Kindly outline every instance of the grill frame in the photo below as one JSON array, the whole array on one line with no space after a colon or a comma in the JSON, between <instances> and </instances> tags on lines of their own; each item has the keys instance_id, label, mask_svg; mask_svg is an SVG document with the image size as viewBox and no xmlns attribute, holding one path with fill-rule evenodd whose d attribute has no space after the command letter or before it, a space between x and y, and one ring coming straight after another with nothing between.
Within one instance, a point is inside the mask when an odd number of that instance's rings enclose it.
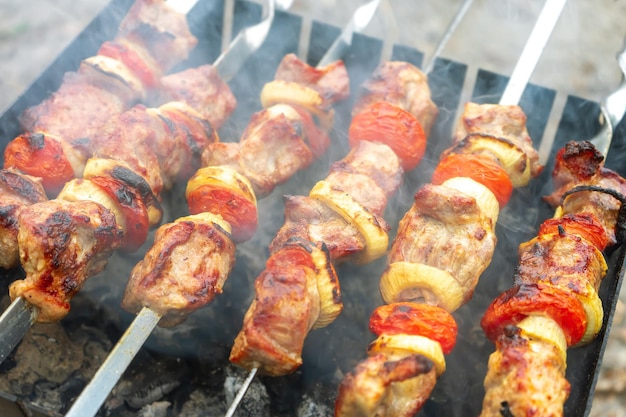
<instances>
[{"instance_id":1,"label":"grill frame","mask_svg":"<svg viewBox=\"0 0 626 417\"><path fill-rule=\"evenodd\" d=\"M460 325L459 344L447 359L448 368L422 413L426 416L447 415L456 416L477 415L482 399L482 379L485 375L487 358L494 346L481 339L478 312L502 291L512 285L513 270L517 262L517 245L535 235L538 225L553 213L539 198L550 190L550 174L556 151L569 140L591 137L598 128L599 104L574 96L568 96L545 170L528 188L516 191L497 228L499 241L494 261L481 278L473 300L454 314ZM262 267L252 254L267 259L267 244L281 223L282 211L281 194L305 194L314 182L324 176L331 162L342 157L347 151L346 135L350 112L360 85L378 64L383 47L383 40L357 34L345 62L351 77L352 97L338 106L330 152L313 166L260 202L261 224L266 224L252 240L239 247L236 266L225 288L225 294L206 309L190 319L183 338L188 343L215 343L227 350L240 325L252 295L252 282ZM267 387L273 401L289 401L322 385L323 401L332 406L337 368L346 373L364 356L367 343L373 339L362 316L382 303L376 285L385 262L376 262L367 266L338 266L346 310L330 328L312 332L305 345L304 355L305 365L296 374L282 378L259 378ZM0 150L20 132L16 117L27 107L37 103L58 87L65 72L76 69L81 59L93 55L103 41L112 37L125 12L133 2L129 0L113 0L0 118ZM237 141L251 114L261 108L258 98L262 84L271 80L275 69L284 54L297 51L302 22L301 17L278 11L268 40L229 83L238 100L238 108L219 133L223 141ZM390 202L387 221L394 226L410 205L413 192L429 177L442 150L448 146L467 71L466 64L439 58L429 78L434 100L440 108L440 116L431 135L424 160L415 171L408 173L397 198ZM605 311L605 322L598 337L589 345L569 351L567 377L573 386L564 414L579 417L588 415L624 273L625 247L619 247L608 254L609 271L599 291ZM189 15L190 26L200 41L189 60L173 71L214 61L221 45L223 3L201 1ZM116 300L123 289L124 271L137 260L139 254L122 258L116 255L102 277L95 277L79 297L77 308L63 325L69 329L95 309L102 308L102 289L111 274L120 286L105 299ZM528 129L538 149L556 95L556 91L530 84L519 103L528 114ZM479 69L472 95L473 101L497 103L508 77ZM312 24L307 62L316 63L341 29L315 20ZM176 357L194 363L193 355L170 346L168 340L181 337L180 331L157 331L147 347L151 357ZM258 4L237 0L234 7L233 32L260 20L261 8ZM626 123L622 122L615 131L615 139L606 166L626 176L626 164L617 157L626 145ZM424 54L410 47L395 44L391 59L404 60L420 66ZM116 310L118 331L122 331L132 317ZM175 205L166 207L166 219L183 214L184 208ZM206 322L207 317L216 322L198 335L189 330ZM164 198L183 203L179 187ZM293 408L271 409L274 415L293 415ZM1 278L7 284L21 273L11 271ZM468 360L467 352L478 349L478 357ZM345 337L352 339L351 344L334 343ZM244 293L230 294L236 287L242 287ZM215 358L214 367L227 366ZM0 394L14 401L11 392ZM201 378L196 378L193 383L201 385ZM24 403L31 408L28 398L23 398ZM116 332L111 331L111 338L114 343ZM201 369L209 368L205 360Z\"/></svg>"}]
</instances>

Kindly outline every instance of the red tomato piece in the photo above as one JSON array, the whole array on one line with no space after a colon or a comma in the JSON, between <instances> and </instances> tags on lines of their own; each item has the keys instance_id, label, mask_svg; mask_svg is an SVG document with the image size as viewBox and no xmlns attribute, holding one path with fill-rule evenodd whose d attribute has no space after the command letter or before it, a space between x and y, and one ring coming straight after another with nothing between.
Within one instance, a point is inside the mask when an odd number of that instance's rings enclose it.
<instances>
[{"instance_id":1,"label":"red tomato piece","mask_svg":"<svg viewBox=\"0 0 626 417\"><path fill-rule=\"evenodd\" d=\"M438 185L451 178L458 177L465 177L470 178L488 188L492 191L499 203L501 209L506 205L509 200L512 193L513 187L512 183L507 173L500 165L493 161L479 155L471 154L450 154L440 162L433 172L432 183Z\"/></svg>"},{"instance_id":2,"label":"red tomato piece","mask_svg":"<svg viewBox=\"0 0 626 417\"><path fill-rule=\"evenodd\" d=\"M385 101L380 101L373 104L354 116L349 131L349 144L353 149L360 140L387 144L393 150L400 159L404 170L409 171L415 168L423 157L426 147L426 138L423 128L415 116L401 108Z\"/></svg>"},{"instance_id":3,"label":"red tomato piece","mask_svg":"<svg viewBox=\"0 0 626 417\"><path fill-rule=\"evenodd\" d=\"M116 42L107 41L103 43L98 51L98 55L109 57L121 62L127 67L138 77L139 77L144 86L151 89L156 88L159 84L159 76L155 72L137 53L127 46Z\"/></svg>"},{"instance_id":4,"label":"red tomato piece","mask_svg":"<svg viewBox=\"0 0 626 417\"><path fill-rule=\"evenodd\" d=\"M604 228L595 215L591 213L579 213L575 214L567 214L561 218L555 218L546 220L540 227L539 231L539 235L550 234L559 234L559 226L568 234L580 236L582 238L593 244L598 250L603 251L608 244L608 236Z\"/></svg>"},{"instance_id":5,"label":"red tomato piece","mask_svg":"<svg viewBox=\"0 0 626 417\"><path fill-rule=\"evenodd\" d=\"M486 311L481 321L481 325L487 337L493 341L501 334L506 326L517 324L530 314L545 314L558 323L564 332L568 346L572 346L580 341L585 332L587 321L583 305L574 294L563 289L546 283L535 283L516 286L504 292L492 302Z\"/></svg>"},{"instance_id":6,"label":"red tomato piece","mask_svg":"<svg viewBox=\"0 0 626 417\"><path fill-rule=\"evenodd\" d=\"M118 203L125 218L126 230L125 230L122 249L127 252L132 252L136 250L145 242L150 228L148 213L145 203L138 192L122 182L113 178L106 176L95 176L88 179L110 196L112 199Z\"/></svg>"},{"instance_id":7,"label":"red tomato piece","mask_svg":"<svg viewBox=\"0 0 626 417\"><path fill-rule=\"evenodd\" d=\"M55 194L59 192L66 182L74 178L74 171L63 150L62 145L55 139L47 135L36 133L26 133L17 137L8 144L4 154L5 159L4 168L15 168L23 173L38 177L42 179L42 183L46 191L51 194Z\"/></svg>"},{"instance_id":8,"label":"red tomato piece","mask_svg":"<svg viewBox=\"0 0 626 417\"><path fill-rule=\"evenodd\" d=\"M189 210L191 214L197 214L203 212L208 212L221 215L231 226L232 230L232 240L237 243L245 241L251 238L254 234L258 225L258 216L256 204L241 194L229 188L225 188L219 184L206 184L197 188L187 195L187 199Z\"/></svg>"},{"instance_id":9,"label":"red tomato piece","mask_svg":"<svg viewBox=\"0 0 626 417\"><path fill-rule=\"evenodd\" d=\"M450 313L440 307L431 305L407 302L402 302L381 306L375 309L370 318L369 327L370 331L377 335L386 334L406 334L423 336L433 340L439 342L445 354L449 354L455 346L458 328L456 322Z\"/></svg>"}]
</instances>

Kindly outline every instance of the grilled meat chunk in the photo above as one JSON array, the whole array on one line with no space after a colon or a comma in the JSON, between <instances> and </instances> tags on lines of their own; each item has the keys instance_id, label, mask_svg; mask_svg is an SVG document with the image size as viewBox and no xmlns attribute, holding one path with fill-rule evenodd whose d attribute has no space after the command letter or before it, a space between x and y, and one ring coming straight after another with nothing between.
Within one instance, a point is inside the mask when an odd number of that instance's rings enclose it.
<instances>
[{"instance_id":1,"label":"grilled meat chunk","mask_svg":"<svg viewBox=\"0 0 626 417\"><path fill-rule=\"evenodd\" d=\"M4 169L0 171L0 268L13 268L19 264L19 254L17 238L18 232L18 216L23 207L39 202L46 201L47 197L39 179Z\"/></svg>"},{"instance_id":2,"label":"grilled meat chunk","mask_svg":"<svg viewBox=\"0 0 626 417\"><path fill-rule=\"evenodd\" d=\"M123 38L144 48L159 64L163 73L167 73L174 65L185 60L198 41L191 33L187 24L186 16L174 10L164 0L136 0L120 25L117 38Z\"/></svg>"},{"instance_id":3,"label":"grilled meat chunk","mask_svg":"<svg viewBox=\"0 0 626 417\"><path fill-rule=\"evenodd\" d=\"M489 358L489 370L484 382L486 392L483 403L483 410L479 417L500 417L504 415L547 417L563 417L563 405L570 393L570 385L564 377L566 365L563 357L555 345L539 340L533 340L520 336L519 329L514 328L499 338L496 343L496 350Z\"/></svg>"},{"instance_id":4,"label":"grilled meat chunk","mask_svg":"<svg viewBox=\"0 0 626 417\"><path fill-rule=\"evenodd\" d=\"M266 264L266 268L255 281L255 297L244 318L243 328L236 337L230 356L230 361L246 369L259 368L262 373L275 376L293 373L302 363L301 353L305 337L317 321L321 311L321 301L318 287L317 268L308 249L290 241L279 251L271 255Z\"/></svg>"},{"instance_id":5,"label":"grilled meat chunk","mask_svg":"<svg viewBox=\"0 0 626 417\"><path fill-rule=\"evenodd\" d=\"M20 122L24 130L30 132L44 132L58 136L69 142L74 148L83 152L83 158L87 157L89 149L86 139L92 136L112 115L120 113L130 106L133 100L126 100L115 90L109 90L93 83L93 77L86 77L76 73L67 73L59 89L41 103L26 110L20 118Z\"/></svg>"},{"instance_id":6,"label":"grilled meat chunk","mask_svg":"<svg viewBox=\"0 0 626 417\"><path fill-rule=\"evenodd\" d=\"M454 133L453 142L456 143L460 142L471 133L478 133L507 139L520 146L528 158L530 166L530 173L531 177L537 177L543 168L539 162L539 156L537 152L533 147L533 144L526 127L526 116L519 106L509 105L505 106L496 104L478 104L469 102L465 104L464 111Z\"/></svg>"},{"instance_id":7,"label":"grilled meat chunk","mask_svg":"<svg viewBox=\"0 0 626 417\"><path fill-rule=\"evenodd\" d=\"M431 361L420 355L390 355L381 353L370 356L365 360L359 363L354 370L347 374L340 384L335 409L335 417L390 417L413 416L427 400L437 378L436 373Z\"/></svg>"},{"instance_id":8,"label":"grilled meat chunk","mask_svg":"<svg viewBox=\"0 0 626 417\"><path fill-rule=\"evenodd\" d=\"M20 296L39 309L38 322L52 322L62 319L70 310L69 302L73 295L81 289L86 279L102 271L110 255L121 244L122 232L112 213L101 205L92 201L70 202L59 200L51 200L24 207L20 212L18 218L18 240L21 263L27 278L14 282L10 287L10 295L12 299Z\"/></svg>"},{"instance_id":9,"label":"grilled meat chunk","mask_svg":"<svg viewBox=\"0 0 626 417\"><path fill-rule=\"evenodd\" d=\"M215 166L222 165L229 166L250 180L258 198L262 198L271 193L275 186L288 180L296 172L309 166L314 160L313 152L303 137L303 120L300 113L290 106L282 104L278 104L253 115L247 127L238 143L222 143L209 146L203 156L203 166Z\"/></svg>"},{"instance_id":10,"label":"grilled meat chunk","mask_svg":"<svg viewBox=\"0 0 626 417\"><path fill-rule=\"evenodd\" d=\"M183 321L189 313L209 303L217 294L221 293L223 285L234 264L235 246L229 238L230 227L220 217L206 213L181 218L174 222L163 225L156 231L154 243L145 256L133 269L121 304L125 310L135 313L146 307L162 315L159 325L165 327L173 326Z\"/></svg>"},{"instance_id":11,"label":"grilled meat chunk","mask_svg":"<svg viewBox=\"0 0 626 417\"><path fill-rule=\"evenodd\" d=\"M365 141L361 141L344 159L333 164L326 180L320 182L312 189L310 197L285 197L285 222L271 243L272 251L277 250L290 236L299 236L313 242L324 242L328 248L334 262L366 257L378 257L387 249L386 232L389 228L382 216L389 198L399 186L402 171L399 160L388 146Z\"/></svg>"},{"instance_id":12,"label":"grilled meat chunk","mask_svg":"<svg viewBox=\"0 0 626 417\"><path fill-rule=\"evenodd\" d=\"M424 264L448 272L462 289L465 302L470 299L480 276L489 264L495 248L496 240L493 222L480 209L474 198L447 187L428 184L416 192L414 204L401 220L397 235L388 255L388 264L392 265L397 262L405 262ZM421 285L416 280L416 287L412 293L433 303L441 302L428 293L428 287L417 291Z\"/></svg>"},{"instance_id":13,"label":"grilled meat chunk","mask_svg":"<svg viewBox=\"0 0 626 417\"><path fill-rule=\"evenodd\" d=\"M377 101L386 101L403 109L414 115L420 122L427 138L438 115L438 109L432 100L426 75L416 67L406 62L389 61L380 65L369 80L364 83L361 89L359 100L352 113L356 114Z\"/></svg>"},{"instance_id":14,"label":"grilled meat chunk","mask_svg":"<svg viewBox=\"0 0 626 417\"><path fill-rule=\"evenodd\" d=\"M350 93L348 74L343 61L337 61L322 68L312 67L302 61L294 54L287 54L282 60L277 69L275 75L275 79L295 83L314 89L322 96L334 102L342 101L348 98Z\"/></svg>"},{"instance_id":15,"label":"grilled meat chunk","mask_svg":"<svg viewBox=\"0 0 626 417\"><path fill-rule=\"evenodd\" d=\"M365 246L365 241L358 228L324 203L311 197L299 196L284 196L285 208L285 219L284 224L279 230L270 245L270 252L275 252L291 238L296 237L313 242L325 242L333 260L346 259L361 252Z\"/></svg>"},{"instance_id":16,"label":"grilled meat chunk","mask_svg":"<svg viewBox=\"0 0 626 417\"><path fill-rule=\"evenodd\" d=\"M163 188L163 181L158 159L152 146L158 142L156 138L166 135L166 127L162 120L155 115L147 112L145 106L139 105L127 111L114 116L102 126L92 140L92 145L94 152L93 157L121 161L131 170L145 179L155 195L159 196Z\"/></svg>"},{"instance_id":17,"label":"grilled meat chunk","mask_svg":"<svg viewBox=\"0 0 626 417\"><path fill-rule=\"evenodd\" d=\"M608 240L608 245L614 245L617 241L615 229L621 205L620 200L610 194L596 191L582 191L571 194L561 203L562 196L568 191L579 186L595 186L607 190L613 190L622 195L626 195L626 180L613 171L604 167L602 154L598 152L590 142L570 142L558 152L553 172L554 184L554 192L544 199L554 207L560 206L555 217L560 217L570 213L591 213L601 222L607 234Z\"/></svg>"},{"instance_id":18,"label":"grilled meat chunk","mask_svg":"<svg viewBox=\"0 0 626 417\"><path fill-rule=\"evenodd\" d=\"M161 78L161 85L158 98L152 103L158 105L175 101L183 102L195 110L217 131L236 107L236 99L227 84L221 80L214 66L204 65L196 68L190 68Z\"/></svg>"}]
</instances>

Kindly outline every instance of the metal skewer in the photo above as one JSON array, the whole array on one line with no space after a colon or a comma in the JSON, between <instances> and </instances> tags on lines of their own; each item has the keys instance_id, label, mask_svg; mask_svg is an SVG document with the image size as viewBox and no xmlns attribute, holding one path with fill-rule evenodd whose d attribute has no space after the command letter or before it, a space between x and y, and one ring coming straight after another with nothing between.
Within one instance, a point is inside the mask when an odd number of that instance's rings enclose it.
<instances>
[{"instance_id":1,"label":"metal skewer","mask_svg":"<svg viewBox=\"0 0 626 417\"><path fill-rule=\"evenodd\" d=\"M543 7L516 65L504 92L499 102L502 105L517 105L521 98L523 92L527 85L539 59L542 54L546 44L551 35L564 7L566 0L547 0Z\"/></svg>"},{"instance_id":2,"label":"metal skewer","mask_svg":"<svg viewBox=\"0 0 626 417\"><path fill-rule=\"evenodd\" d=\"M602 126L600 130L594 137L589 140L606 158L613 137L614 129L624 116L626 112L626 43L623 50L617 56L618 62L623 74L623 79L621 85L601 102L601 116Z\"/></svg>"},{"instance_id":3,"label":"metal skewer","mask_svg":"<svg viewBox=\"0 0 626 417\"><path fill-rule=\"evenodd\" d=\"M364 29L369 21L373 16L380 1L372 1L356 10L351 20L333 44L326 54L320 61L319 66L326 65L341 58L350 47L353 33ZM427 74L431 72L434 66L434 62L439 56L453 33L456 29L473 2L473 0L464 0L440 40L433 54L424 66L424 72ZM224 417L233 417L246 393L260 368L256 367L251 369L227 411ZM359 22L359 19L364 19L367 18L367 23Z\"/></svg>"}]
</instances>

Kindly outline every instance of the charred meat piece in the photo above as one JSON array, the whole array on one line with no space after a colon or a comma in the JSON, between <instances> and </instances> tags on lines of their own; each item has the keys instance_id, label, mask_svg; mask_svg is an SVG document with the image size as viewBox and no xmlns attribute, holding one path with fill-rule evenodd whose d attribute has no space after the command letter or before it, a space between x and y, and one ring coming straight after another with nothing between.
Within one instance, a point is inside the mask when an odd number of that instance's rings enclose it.
<instances>
[{"instance_id":1,"label":"charred meat piece","mask_svg":"<svg viewBox=\"0 0 626 417\"><path fill-rule=\"evenodd\" d=\"M86 279L102 271L112 251L116 249L121 242L122 232L116 222L113 213L99 204L89 201L83 201L76 203L59 200L51 200L24 207L20 212L18 218L18 240L21 264L26 274L26 278L13 283L10 288L10 298L22 297L39 310L38 322L52 322L62 319L69 311L70 307L69 302L73 295L81 289Z\"/></svg>"},{"instance_id":2,"label":"charred meat piece","mask_svg":"<svg viewBox=\"0 0 626 417\"><path fill-rule=\"evenodd\" d=\"M467 302L471 297L480 276L490 263L496 244L494 225L491 220L480 208L475 198L452 188L427 184L416 193L413 205L401 220L396 237L388 255L389 268L381 280L381 289L387 302L415 299L422 299L428 302L448 306L448 302L439 299L440 292L433 288L437 283L428 283L436 277L404 276L408 281L413 280L413 286L408 282L402 284L396 283L399 287L394 290L385 287L397 271L391 266L397 262L402 262L423 264L449 273L461 289L463 302ZM448 293L443 297L451 297L453 293Z\"/></svg>"},{"instance_id":3,"label":"charred meat piece","mask_svg":"<svg viewBox=\"0 0 626 417\"><path fill-rule=\"evenodd\" d=\"M300 114L291 106L278 104L253 115L247 127L238 143L222 143L209 146L203 157L203 166L230 166L251 181L256 195L260 198L269 195L276 185L283 183L290 178L296 172L309 166L314 161L314 156L310 148L303 138L303 120Z\"/></svg>"},{"instance_id":4,"label":"charred meat piece","mask_svg":"<svg viewBox=\"0 0 626 417\"><path fill-rule=\"evenodd\" d=\"M142 46L159 64L163 73L167 72L176 64L186 59L189 53L196 45L198 41L191 33L187 24L186 16L174 10L164 0L136 0L120 25L118 37Z\"/></svg>"},{"instance_id":5,"label":"charred meat piece","mask_svg":"<svg viewBox=\"0 0 626 417\"><path fill-rule=\"evenodd\" d=\"M216 69L210 65L205 65L195 68L190 68L161 78L161 87L158 93L158 99L152 103L158 105L175 101L183 102L198 112L214 129L218 130L233 111L236 105L236 99L227 84L220 79Z\"/></svg>"},{"instance_id":6,"label":"charred meat piece","mask_svg":"<svg viewBox=\"0 0 626 417\"><path fill-rule=\"evenodd\" d=\"M503 334L497 341L497 350L490 356L488 366L489 370L484 383L486 392L483 403L483 410L479 417L500 417L504 415L554 417L563 416L563 404L569 395L570 385L564 377L566 365L560 353L554 345L538 340L530 340L521 336L519 330L514 330L509 334Z\"/></svg>"},{"instance_id":7,"label":"charred meat piece","mask_svg":"<svg viewBox=\"0 0 626 417\"><path fill-rule=\"evenodd\" d=\"M39 179L4 169L0 171L0 267L8 269L19 265L19 254L17 238L18 232L18 216L20 211L26 206L36 203L46 201L47 197Z\"/></svg>"},{"instance_id":8,"label":"charred meat piece","mask_svg":"<svg viewBox=\"0 0 626 417\"><path fill-rule=\"evenodd\" d=\"M372 76L362 87L359 100L353 111L354 115L375 102L384 101L402 108L415 116L420 123L427 138L438 115L438 109L431 98L427 77L422 71L407 62L390 61L382 64L377 68Z\"/></svg>"},{"instance_id":9,"label":"charred meat piece","mask_svg":"<svg viewBox=\"0 0 626 417\"><path fill-rule=\"evenodd\" d=\"M134 267L121 304L126 310L136 313L143 307L147 307L163 316L158 325L166 327L176 325L185 319L189 313L209 303L217 294L221 293L223 285L234 264L235 246L230 240L228 224L217 216L205 213L197 215L184 217L160 227L155 234L155 242L143 259Z\"/></svg>"},{"instance_id":10,"label":"charred meat piece","mask_svg":"<svg viewBox=\"0 0 626 417\"><path fill-rule=\"evenodd\" d=\"M617 243L616 226L621 205L620 200L610 193L597 191L585 191L584 186L594 186L606 190L613 190L619 194L626 195L626 180L613 171L603 167L603 156L588 142L570 142L558 152L553 172L554 184L554 192L546 197L546 201L558 210L556 218L570 213L591 213L601 222L607 234L610 246ZM580 192L573 193L561 200L565 193L577 187L582 187Z\"/></svg>"},{"instance_id":11,"label":"charred meat piece","mask_svg":"<svg viewBox=\"0 0 626 417\"><path fill-rule=\"evenodd\" d=\"M312 328L326 326L340 313L342 306L339 296L336 275L323 248L317 248L309 242L292 239L268 259L265 270L255 281L255 298L244 318L243 328L236 338L230 356L231 362L247 369L259 367L262 373L275 376L288 374L296 370L302 363L301 353L305 337Z\"/></svg>"},{"instance_id":12,"label":"charred meat piece","mask_svg":"<svg viewBox=\"0 0 626 417\"><path fill-rule=\"evenodd\" d=\"M293 82L314 89L322 96L334 102L342 101L348 98L350 93L348 74L343 61L337 61L322 68L312 67L302 61L294 54L287 54L280 63L275 74L275 79L289 82Z\"/></svg>"},{"instance_id":13,"label":"charred meat piece","mask_svg":"<svg viewBox=\"0 0 626 417\"><path fill-rule=\"evenodd\" d=\"M539 157L537 151L533 148L533 144L526 127L526 116L519 106L512 105L506 106L495 104L479 104L468 102L465 106L461 119L456 128L453 139L454 143L460 142L471 133L479 133L482 135L489 135L510 140L521 148L528 158L531 177L537 177L543 168L539 163Z\"/></svg>"},{"instance_id":14,"label":"charred meat piece","mask_svg":"<svg viewBox=\"0 0 626 417\"><path fill-rule=\"evenodd\" d=\"M426 401L436 381L436 374L432 362L420 355L408 355L391 358L385 354L374 354L363 361L342 380L335 405L335 416L368 417L387 417L413 416L422 406ZM419 395L420 391L424 391L426 395Z\"/></svg>"}]
</instances>

